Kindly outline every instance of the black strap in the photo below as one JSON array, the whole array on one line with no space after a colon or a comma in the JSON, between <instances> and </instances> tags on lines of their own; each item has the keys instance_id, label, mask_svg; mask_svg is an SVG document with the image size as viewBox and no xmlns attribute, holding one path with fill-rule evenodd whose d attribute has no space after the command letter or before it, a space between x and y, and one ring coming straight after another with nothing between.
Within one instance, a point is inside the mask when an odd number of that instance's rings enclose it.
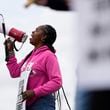
<instances>
[{"instance_id":1,"label":"black strap","mask_svg":"<svg viewBox=\"0 0 110 110\"><path fill-rule=\"evenodd\" d=\"M63 94L64 96L69 109L70 110L71 110L71 107L70 106L67 98L63 87L61 88L63 92Z\"/></svg>"},{"instance_id":2,"label":"black strap","mask_svg":"<svg viewBox=\"0 0 110 110\"><path fill-rule=\"evenodd\" d=\"M34 51L31 51L26 57L24 60L24 62L27 60L32 53Z\"/></svg>"}]
</instances>

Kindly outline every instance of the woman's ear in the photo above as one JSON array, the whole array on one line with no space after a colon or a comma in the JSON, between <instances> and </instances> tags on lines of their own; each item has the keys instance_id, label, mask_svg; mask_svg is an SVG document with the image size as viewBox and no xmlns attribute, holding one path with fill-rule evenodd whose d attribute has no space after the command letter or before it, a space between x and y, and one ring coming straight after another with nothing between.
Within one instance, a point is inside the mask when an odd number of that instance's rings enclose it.
<instances>
[{"instance_id":1,"label":"woman's ear","mask_svg":"<svg viewBox=\"0 0 110 110\"><path fill-rule=\"evenodd\" d=\"M44 44L45 42L45 40L47 36L45 35L46 36L42 36L41 40Z\"/></svg>"}]
</instances>

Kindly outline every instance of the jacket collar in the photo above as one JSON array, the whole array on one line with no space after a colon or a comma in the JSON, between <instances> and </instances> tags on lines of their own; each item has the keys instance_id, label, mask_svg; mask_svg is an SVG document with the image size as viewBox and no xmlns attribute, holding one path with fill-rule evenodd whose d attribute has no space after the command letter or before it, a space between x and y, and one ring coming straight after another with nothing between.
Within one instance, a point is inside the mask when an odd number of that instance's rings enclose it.
<instances>
[{"instance_id":1,"label":"jacket collar","mask_svg":"<svg viewBox=\"0 0 110 110\"><path fill-rule=\"evenodd\" d=\"M40 47L36 49L37 48L34 48L32 53L35 54L37 54L46 50L49 50L48 46L44 45Z\"/></svg>"}]
</instances>

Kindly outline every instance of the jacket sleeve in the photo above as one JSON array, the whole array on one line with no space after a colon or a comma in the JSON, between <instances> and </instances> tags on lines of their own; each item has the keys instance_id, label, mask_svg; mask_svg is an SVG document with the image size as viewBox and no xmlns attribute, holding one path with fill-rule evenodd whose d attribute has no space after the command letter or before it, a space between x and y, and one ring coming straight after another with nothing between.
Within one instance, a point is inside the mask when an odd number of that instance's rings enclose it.
<instances>
[{"instance_id":1,"label":"jacket sleeve","mask_svg":"<svg viewBox=\"0 0 110 110\"><path fill-rule=\"evenodd\" d=\"M70 9L67 2L64 0L48 0L47 6L53 9L57 10L61 10L68 11Z\"/></svg>"},{"instance_id":2,"label":"jacket sleeve","mask_svg":"<svg viewBox=\"0 0 110 110\"><path fill-rule=\"evenodd\" d=\"M20 76L21 71L21 67L23 63L23 61L22 61L19 63L17 63L17 60L15 56L11 56L13 57L10 57L8 62L6 63L8 64L6 64L12 78L15 78Z\"/></svg>"},{"instance_id":3,"label":"jacket sleeve","mask_svg":"<svg viewBox=\"0 0 110 110\"><path fill-rule=\"evenodd\" d=\"M49 55L46 61L46 67L47 73L49 80L48 82L43 85L38 87L34 89L34 91L37 97L38 97L50 94L50 93L54 93L55 92L62 87L62 78L59 66L57 59L54 55L50 55L50 57Z\"/></svg>"}]
</instances>

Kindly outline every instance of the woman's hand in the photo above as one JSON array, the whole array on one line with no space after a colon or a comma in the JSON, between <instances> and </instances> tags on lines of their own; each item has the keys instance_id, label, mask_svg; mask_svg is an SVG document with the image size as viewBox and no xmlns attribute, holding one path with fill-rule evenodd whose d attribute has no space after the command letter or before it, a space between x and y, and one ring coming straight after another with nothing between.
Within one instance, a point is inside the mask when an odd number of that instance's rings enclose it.
<instances>
[{"instance_id":1,"label":"woman's hand","mask_svg":"<svg viewBox=\"0 0 110 110\"><path fill-rule=\"evenodd\" d=\"M27 3L25 4L25 8L29 7L32 3L33 4L45 6L47 4L48 0L27 0Z\"/></svg>"},{"instance_id":2,"label":"woman's hand","mask_svg":"<svg viewBox=\"0 0 110 110\"><path fill-rule=\"evenodd\" d=\"M26 100L27 100L35 96L35 94L33 90L28 90L22 93L23 101Z\"/></svg>"},{"instance_id":3,"label":"woman's hand","mask_svg":"<svg viewBox=\"0 0 110 110\"><path fill-rule=\"evenodd\" d=\"M9 38L7 38L4 43L5 47L5 58L6 56L5 61L8 61L11 56L14 55L14 45L15 41L13 41Z\"/></svg>"},{"instance_id":4,"label":"woman's hand","mask_svg":"<svg viewBox=\"0 0 110 110\"><path fill-rule=\"evenodd\" d=\"M14 47L14 43L16 43L9 38L7 38L4 43L4 44L7 48L7 51L13 51Z\"/></svg>"}]
</instances>

